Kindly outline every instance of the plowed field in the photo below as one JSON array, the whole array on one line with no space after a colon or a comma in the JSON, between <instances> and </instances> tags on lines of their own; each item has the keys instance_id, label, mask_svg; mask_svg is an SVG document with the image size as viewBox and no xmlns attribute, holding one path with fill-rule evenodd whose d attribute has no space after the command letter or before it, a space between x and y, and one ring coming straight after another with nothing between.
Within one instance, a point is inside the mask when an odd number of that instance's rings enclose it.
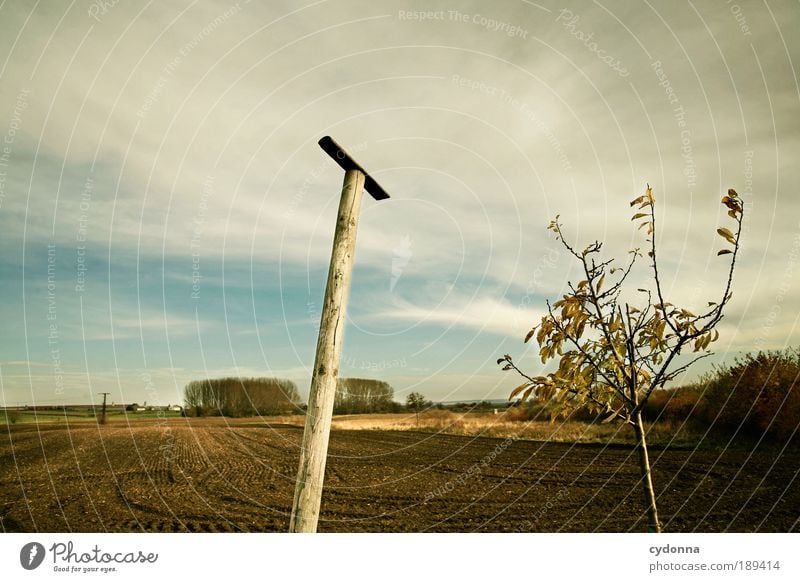
<instances>
[{"instance_id":1,"label":"plowed field","mask_svg":"<svg viewBox=\"0 0 800 582\"><path fill-rule=\"evenodd\" d=\"M97 531L198 532L287 531L302 428L217 419L166 421L140 421L133 424L26 425L0 427L0 528L5 531ZM645 531L635 452L631 448L560 444L405 432L372 430L332 432L320 531L376 532L417 531ZM651 452L661 517L667 531L799 531L800 504L800 451L775 449L760 451L655 450Z\"/></svg>"}]
</instances>

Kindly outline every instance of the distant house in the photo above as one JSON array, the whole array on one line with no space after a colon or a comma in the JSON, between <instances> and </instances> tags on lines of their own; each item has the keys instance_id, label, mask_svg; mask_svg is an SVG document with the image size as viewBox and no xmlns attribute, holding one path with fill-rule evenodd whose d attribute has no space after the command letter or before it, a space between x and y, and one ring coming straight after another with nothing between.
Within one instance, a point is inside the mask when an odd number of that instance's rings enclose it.
<instances>
[{"instance_id":1,"label":"distant house","mask_svg":"<svg viewBox=\"0 0 800 582\"><path fill-rule=\"evenodd\" d=\"M183 411L183 407L179 405L171 405L173 404L155 406L151 405L141 405L137 403L132 403L124 406L124 409L129 412L158 411L181 412Z\"/></svg>"}]
</instances>

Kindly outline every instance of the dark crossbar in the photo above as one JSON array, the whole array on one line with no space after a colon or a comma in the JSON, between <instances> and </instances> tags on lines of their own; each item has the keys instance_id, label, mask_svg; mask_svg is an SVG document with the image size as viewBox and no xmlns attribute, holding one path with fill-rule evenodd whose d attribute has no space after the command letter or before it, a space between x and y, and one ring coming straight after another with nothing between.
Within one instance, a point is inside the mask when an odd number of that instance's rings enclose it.
<instances>
[{"instance_id":1,"label":"dark crossbar","mask_svg":"<svg viewBox=\"0 0 800 582\"><path fill-rule=\"evenodd\" d=\"M319 140L319 144L322 149L336 161L336 163L346 171L355 169L361 171L365 176L365 180L364 187L367 191L374 199L379 200L388 199L389 195L346 151L329 136L325 136Z\"/></svg>"}]
</instances>

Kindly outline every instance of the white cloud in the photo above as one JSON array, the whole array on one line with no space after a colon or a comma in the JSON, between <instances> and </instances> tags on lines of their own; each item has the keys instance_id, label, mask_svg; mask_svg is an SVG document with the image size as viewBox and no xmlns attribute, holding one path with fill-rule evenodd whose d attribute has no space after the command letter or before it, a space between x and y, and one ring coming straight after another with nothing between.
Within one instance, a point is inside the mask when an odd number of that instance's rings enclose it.
<instances>
[{"instance_id":1,"label":"white cloud","mask_svg":"<svg viewBox=\"0 0 800 582\"><path fill-rule=\"evenodd\" d=\"M523 337L534 323L541 319L543 312L512 304L506 301L485 297L471 298L460 296L446 298L447 300L437 305L417 305L401 299L396 299L392 308L375 314L371 319L380 320L393 320L406 322L417 325L434 325L438 327L449 328L456 327L478 332L485 332L510 337Z\"/></svg>"}]
</instances>

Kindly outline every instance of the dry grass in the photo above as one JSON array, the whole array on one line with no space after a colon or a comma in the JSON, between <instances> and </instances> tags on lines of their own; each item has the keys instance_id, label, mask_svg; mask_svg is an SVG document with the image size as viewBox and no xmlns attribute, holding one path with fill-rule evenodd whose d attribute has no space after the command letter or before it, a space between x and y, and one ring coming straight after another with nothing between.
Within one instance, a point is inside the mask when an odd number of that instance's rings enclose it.
<instances>
[{"instance_id":1,"label":"dry grass","mask_svg":"<svg viewBox=\"0 0 800 582\"><path fill-rule=\"evenodd\" d=\"M304 426L305 420L305 415L282 415L280 416L274 416L262 417L264 422L271 425L277 425ZM260 422L259 417L253 417L248 420L253 421Z\"/></svg>"},{"instance_id":2,"label":"dry grass","mask_svg":"<svg viewBox=\"0 0 800 582\"><path fill-rule=\"evenodd\" d=\"M618 424L592 424L575 421L526 421L512 420L513 416L506 412L498 414L486 413L457 413L449 411L433 410L420 414L419 425L414 414L383 414L338 416L333 419L333 428L340 430L407 430L473 436L480 436L542 441L563 442L634 444L633 432L626 426ZM699 438L685 427L660 423L649 426L648 444L695 445Z\"/></svg>"}]
</instances>

